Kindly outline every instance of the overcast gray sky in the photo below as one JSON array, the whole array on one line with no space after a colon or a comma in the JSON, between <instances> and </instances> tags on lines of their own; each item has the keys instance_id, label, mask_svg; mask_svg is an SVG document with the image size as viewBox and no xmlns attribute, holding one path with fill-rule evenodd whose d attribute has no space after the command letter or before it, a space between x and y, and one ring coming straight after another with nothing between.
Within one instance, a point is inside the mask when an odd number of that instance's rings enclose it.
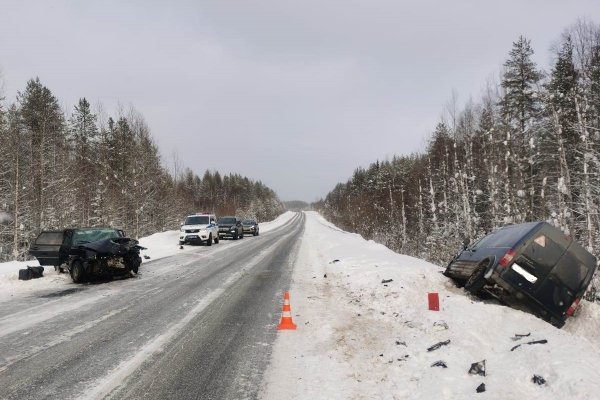
<instances>
[{"instance_id":1,"label":"overcast gray sky","mask_svg":"<svg viewBox=\"0 0 600 400\"><path fill-rule=\"evenodd\" d=\"M388 1L384 0L216 1L16 1L0 0L0 65L6 99L13 102L17 91L23 90L28 79L38 76L70 111L81 96L103 105L108 114L114 114L118 104L132 105L145 116L167 164L175 150L182 162L200 175L207 169L238 173L264 182L284 199L313 201L325 195L338 182L346 182L355 168L397 154L423 150L426 138L438 121L454 89L462 102L471 97L478 99L488 79L497 75L513 43L521 34L531 39L539 65L547 70L551 62L549 48L564 29L583 17L600 23L600 2L596 0L442 0Z\"/></svg>"}]
</instances>

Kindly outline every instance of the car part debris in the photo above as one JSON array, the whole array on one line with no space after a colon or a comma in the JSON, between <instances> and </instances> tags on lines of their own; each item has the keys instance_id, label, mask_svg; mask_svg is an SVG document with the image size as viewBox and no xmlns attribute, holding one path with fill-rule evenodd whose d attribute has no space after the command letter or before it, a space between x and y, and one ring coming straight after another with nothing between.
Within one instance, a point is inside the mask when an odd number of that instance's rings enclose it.
<instances>
[{"instance_id":1,"label":"car part debris","mask_svg":"<svg viewBox=\"0 0 600 400\"><path fill-rule=\"evenodd\" d=\"M151 259L151 257L147 255L143 255L143 258L146 259Z\"/></svg>"},{"instance_id":2,"label":"car part debris","mask_svg":"<svg viewBox=\"0 0 600 400\"><path fill-rule=\"evenodd\" d=\"M396 341L396 343L395 341L396 345L401 345L407 347L407 346L406 342L402 341Z\"/></svg>"},{"instance_id":3,"label":"car part debris","mask_svg":"<svg viewBox=\"0 0 600 400\"><path fill-rule=\"evenodd\" d=\"M525 337L529 337L531 334L532 333L528 333L526 334L515 334L515 336L511 338L511 340L516 341L520 340Z\"/></svg>"},{"instance_id":4,"label":"car part debris","mask_svg":"<svg viewBox=\"0 0 600 400\"><path fill-rule=\"evenodd\" d=\"M440 360L435 362L430 366L433 367L438 367L447 368L447 364L444 361Z\"/></svg>"},{"instance_id":5,"label":"car part debris","mask_svg":"<svg viewBox=\"0 0 600 400\"><path fill-rule=\"evenodd\" d=\"M384 279L380 282L383 284L389 283L393 281L393 279Z\"/></svg>"},{"instance_id":6,"label":"car part debris","mask_svg":"<svg viewBox=\"0 0 600 400\"><path fill-rule=\"evenodd\" d=\"M476 388L476 392L479 393L481 393L486 391L486 388L484 383L482 383Z\"/></svg>"},{"instance_id":7,"label":"car part debris","mask_svg":"<svg viewBox=\"0 0 600 400\"><path fill-rule=\"evenodd\" d=\"M546 339L542 339L542 340L531 341L523 344L525 344L529 345L536 344L546 344L548 341ZM517 348L521 346L522 344L519 344L510 349L513 351Z\"/></svg>"},{"instance_id":8,"label":"car part debris","mask_svg":"<svg viewBox=\"0 0 600 400\"><path fill-rule=\"evenodd\" d=\"M486 360L483 360L479 362L472 363L468 373L472 375L477 375L486 376L486 368L485 366Z\"/></svg>"},{"instance_id":9,"label":"car part debris","mask_svg":"<svg viewBox=\"0 0 600 400\"><path fill-rule=\"evenodd\" d=\"M339 259L335 259L331 261L330 264L334 264L340 262L340 260Z\"/></svg>"},{"instance_id":10,"label":"car part debris","mask_svg":"<svg viewBox=\"0 0 600 400\"><path fill-rule=\"evenodd\" d=\"M532 378L532 382L538 385L543 385L547 382L546 381L543 377L534 374L534 375Z\"/></svg>"},{"instance_id":11,"label":"car part debris","mask_svg":"<svg viewBox=\"0 0 600 400\"><path fill-rule=\"evenodd\" d=\"M445 330L449 329L449 328L446 322L442 320L434 322L433 326L443 328L440 330Z\"/></svg>"},{"instance_id":12,"label":"car part debris","mask_svg":"<svg viewBox=\"0 0 600 400\"><path fill-rule=\"evenodd\" d=\"M438 349L449 344L450 343L450 339L447 340L442 342L438 342L438 343L428 348L427 351L430 352Z\"/></svg>"}]
</instances>

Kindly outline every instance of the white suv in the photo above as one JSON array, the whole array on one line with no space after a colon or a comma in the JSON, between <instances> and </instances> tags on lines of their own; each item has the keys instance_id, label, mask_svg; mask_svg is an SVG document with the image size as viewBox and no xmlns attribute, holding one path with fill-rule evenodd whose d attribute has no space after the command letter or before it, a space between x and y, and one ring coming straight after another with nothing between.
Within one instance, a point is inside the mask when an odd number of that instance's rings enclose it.
<instances>
[{"instance_id":1,"label":"white suv","mask_svg":"<svg viewBox=\"0 0 600 400\"><path fill-rule=\"evenodd\" d=\"M214 242L215 244L219 242L217 219L214 214L200 213L187 216L181 227L179 239L179 244L182 245L190 243L200 243L205 242L209 246Z\"/></svg>"}]
</instances>

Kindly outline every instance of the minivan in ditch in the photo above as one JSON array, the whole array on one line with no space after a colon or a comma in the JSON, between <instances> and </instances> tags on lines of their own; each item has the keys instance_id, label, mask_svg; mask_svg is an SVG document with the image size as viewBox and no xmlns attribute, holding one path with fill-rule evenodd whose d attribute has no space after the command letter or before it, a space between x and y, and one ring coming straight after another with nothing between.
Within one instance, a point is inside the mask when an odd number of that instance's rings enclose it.
<instances>
[{"instance_id":1,"label":"minivan in ditch","mask_svg":"<svg viewBox=\"0 0 600 400\"><path fill-rule=\"evenodd\" d=\"M444 273L473 294L477 294L484 290L510 306L528 311L558 327L562 327L569 316L573 315L597 268L596 258L571 238L548 223L543 221L511 225L502 228L482 238L471 245L466 245L449 264Z\"/></svg>"}]
</instances>

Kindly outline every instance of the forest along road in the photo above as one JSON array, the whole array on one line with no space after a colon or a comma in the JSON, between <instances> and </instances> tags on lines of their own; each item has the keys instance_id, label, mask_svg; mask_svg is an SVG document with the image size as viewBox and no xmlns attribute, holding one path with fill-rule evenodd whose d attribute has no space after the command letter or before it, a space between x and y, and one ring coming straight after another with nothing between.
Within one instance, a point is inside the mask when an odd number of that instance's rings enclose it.
<instances>
[{"instance_id":1,"label":"forest along road","mask_svg":"<svg viewBox=\"0 0 600 400\"><path fill-rule=\"evenodd\" d=\"M142 264L139 277L109 282L78 285L56 292L47 290L0 303L0 399L94 399L101 398L124 399L234 399L257 398L263 372L268 363L283 302L283 292L288 288L295 258L304 229L304 214L299 213L283 226L267 233L237 241L225 240L212 247L199 247L193 251Z\"/></svg>"}]
</instances>

